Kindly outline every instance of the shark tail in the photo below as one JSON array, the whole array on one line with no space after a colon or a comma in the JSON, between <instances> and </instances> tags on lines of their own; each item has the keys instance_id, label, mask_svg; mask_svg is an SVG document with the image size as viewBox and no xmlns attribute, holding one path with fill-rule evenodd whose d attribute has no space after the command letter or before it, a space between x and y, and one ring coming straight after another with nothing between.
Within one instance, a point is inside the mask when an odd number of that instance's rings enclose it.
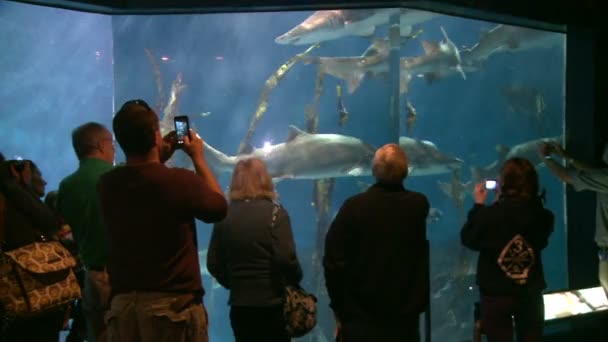
<instances>
[{"instance_id":1,"label":"shark tail","mask_svg":"<svg viewBox=\"0 0 608 342\"><path fill-rule=\"evenodd\" d=\"M218 150L213 147L205 142L204 143L204 155L205 159L215 175L217 176L223 172L231 172L236 164L237 160L236 156L229 156Z\"/></svg>"}]
</instances>

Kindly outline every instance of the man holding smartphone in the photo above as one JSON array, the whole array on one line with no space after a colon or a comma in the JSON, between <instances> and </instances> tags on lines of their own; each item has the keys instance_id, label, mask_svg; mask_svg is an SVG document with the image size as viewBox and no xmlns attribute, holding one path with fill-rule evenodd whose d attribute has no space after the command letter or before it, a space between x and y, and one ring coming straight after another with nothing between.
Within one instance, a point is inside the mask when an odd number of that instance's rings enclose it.
<instances>
[{"instance_id":1,"label":"man holding smartphone","mask_svg":"<svg viewBox=\"0 0 608 342\"><path fill-rule=\"evenodd\" d=\"M126 155L126 164L113 170L102 176L98 185L102 214L108 234L110 249L108 264L112 294L111 306L106 318L108 325L108 336L111 341L208 341L207 330L207 318L202 299L204 292L201 279L196 238L195 218L208 223L220 221L226 216L227 204L220 187L203 158L203 141L192 129L184 138L182 149L192 160L196 173L182 168L169 168L161 163L163 140L160 134L158 116L144 101L136 100L125 103L112 120L115 137ZM176 148L174 140L170 153Z\"/></svg>"}]
</instances>

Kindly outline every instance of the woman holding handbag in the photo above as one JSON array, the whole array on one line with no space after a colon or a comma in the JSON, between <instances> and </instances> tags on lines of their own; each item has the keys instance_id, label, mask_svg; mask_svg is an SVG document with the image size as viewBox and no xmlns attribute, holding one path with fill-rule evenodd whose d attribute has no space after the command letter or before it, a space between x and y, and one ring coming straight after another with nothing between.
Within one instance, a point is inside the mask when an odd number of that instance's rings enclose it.
<instances>
[{"instance_id":1,"label":"woman holding handbag","mask_svg":"<svg viewBox=\"0 0 608 342\"><path fill-rule=\"evenodd\" d=\"M291 341L286 331L283 313L284 284L298 284L302 278L302 271L296 255L296 249L288 212L275 202L276 196L272 180L262 160L253 158L239 161L233 173L229 194L230 202L226 219L214 226L207 257L207 268L220 284L230 291L229 304L231 308L230 315L231 325L237 342L255 342L259 341L274 342Z\"/></svg>"},{"instance_id":2,"label":"woman holding handbag","mask_svg":"<svg viewBox=\"0 0 608 342\"><path fill-rule=\"evenodd\" d=\"M11 160L0 163L0 241L2 253L2 265L11 267L7 262L4 252L11 252L29 244L43 240L43 233L49 236L60 229L59 221L52 211L39 198L39 192L36 188L36 177L41 176L35 164L28 160ZM65 306L38 313L33 313L25 317L11 317L6 307L7 303L3 301L0 305L0 341L30 341L43 342L50 341L57 342L63 323ZM0 273L1 279L7 279L10 271L6 266ZM1 282L0 286L5 286L9 283Z\"/></svg>"}]
</instances>

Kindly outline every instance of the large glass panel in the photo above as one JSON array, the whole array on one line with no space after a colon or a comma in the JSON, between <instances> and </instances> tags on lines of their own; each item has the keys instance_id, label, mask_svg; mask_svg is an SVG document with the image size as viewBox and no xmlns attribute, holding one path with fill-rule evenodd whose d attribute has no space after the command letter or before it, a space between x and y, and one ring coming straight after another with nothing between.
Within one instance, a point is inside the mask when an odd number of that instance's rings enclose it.
<instances>
[{"instance_id":1,"label":"large glass panel","mask_svg":"<svg viewBox=\"0 0 608 342\"><path fill-rule=\"evenodd\" d=\"M107 16L0 1L0 51L0 73L2 77L0 93L0 151L8 158L20 157L26 159L31 159L37 163L48 183L47 190L57 189L59 181L75 169L77 161L71 145L71 132L74 127L89 121L97 121L110 126L113 106L111 17Z\"/></svg>"},{"instance_id":2,"label":"large glass panel","mask_svg":"<svg viewBox=\"0 0 608 342\"><path fill-rule=\"evenodd\" d=\"M204 152L226 189L230 181L232 155L246 154L250 148L274 151L295 136L310 133L311 144L321 144L321 150L298 148L273 165L281 202L289 212L305 277L302 285L319 297L319 327L302 341L332 341L333 317L329 307L320 264L325 231L344 199L365 190L373 181L367 162L376 147L398 140L410 157L411 172L405 187L425 193L434 208L427 224L431 258L431 304L433 341L459 341L471 338L473 306L478 297L475 281L476 255L461 247L459 232L471 203L472 182L495 177L502 161L512 156L523 156L541 165L536 152L537 138L562 138L564 113L565 35L561 34L406 9L151 16L105 16L0 2L0 26L3 31L0 69L4 86L0 91L2 151L9 159L18 156L35 160L49 183L47 190L57 189L59 180L75 169L77 162L70 144L70 130L87 121L98 121L110 127L112 114L126 99L141 98L154 105L163 120L162 130L172 130L172 116L185 114L210 147ZM549 290L567 286L563 186L540 166L541 185L547 190L546 206L556 214L555 231L543 256ZM199 223L198 230L202 276L207 293L204 300L210 314L211 341L232 341L232 333L228 319L227 292L210 277L205 265L211 226ZM332 149L335 142L350 141L356 152ZM170 163L189 168L188 160L178 153ZM332 159L331 166L320 170L319 160ZM389 22L393 14L395 27L392 38ZM320 140L330 134L329 144ZM125 160L119 152L117 162Z\"/></svg>"}]
</instances>

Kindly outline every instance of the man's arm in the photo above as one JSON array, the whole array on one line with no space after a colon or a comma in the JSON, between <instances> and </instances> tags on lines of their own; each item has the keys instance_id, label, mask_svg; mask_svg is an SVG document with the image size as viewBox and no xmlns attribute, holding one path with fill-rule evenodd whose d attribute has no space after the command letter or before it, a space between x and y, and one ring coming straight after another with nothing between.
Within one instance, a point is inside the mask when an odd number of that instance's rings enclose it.
<instances>
[{"instance_id":1,"label":"man's arm","mask_svg":"<svg viewBox=\"0 0 608 342\"><path fill-rule=\"evenodd\" d=\"M219 184L206 162L203 155L203 142L199 135L194 131L190 129L190 135L184 138L184 150L190 157L193 163L196 173L200 178L199 182L203 183L197 188L203 191L197 191L193 188L194 194L192 201L196 217L206 222L217 222L223 220L227 213L227 202Z\"/></svg>"}]
</instances>

